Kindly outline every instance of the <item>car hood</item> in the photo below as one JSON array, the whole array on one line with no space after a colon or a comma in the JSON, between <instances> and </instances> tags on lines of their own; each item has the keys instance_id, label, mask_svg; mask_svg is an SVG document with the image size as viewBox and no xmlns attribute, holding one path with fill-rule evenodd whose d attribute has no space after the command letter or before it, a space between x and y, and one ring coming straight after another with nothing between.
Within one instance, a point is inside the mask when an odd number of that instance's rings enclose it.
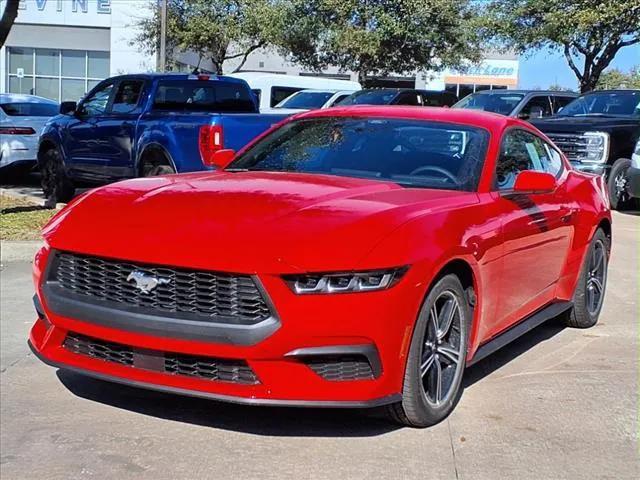
<instances>
[{"instance_id":1,"label":"car hood","mask_svg":"<svg viewBox=\"0 0 640 480\"><path fill-rule=\"evenodd\" d=\"M95 255L143 262L247 273L334 270L359 267L362 259L385 237L405 222L429 212L478 202L476 193L426 189L407 189L390 182L323 175L253 172L215 172L139 179L122 182L97 189L80 198L55 217L42 233L53 248Z\"/></svg>"},{"instance_id":2,"label":"car hood","mask_svg":"<svg viewBox=\"0 0 640 480\"><path fill-rule=\"evenodd\" d=\"M608 117L592 116L588 117L582 116L571 117L567 116L557 116L544 119L534 120L529 121L542 132L582 133L588 131L598 131L611 132L618 129L637 128L640 126L640 119L627 117Z\"/></svg>"}]
</instances>

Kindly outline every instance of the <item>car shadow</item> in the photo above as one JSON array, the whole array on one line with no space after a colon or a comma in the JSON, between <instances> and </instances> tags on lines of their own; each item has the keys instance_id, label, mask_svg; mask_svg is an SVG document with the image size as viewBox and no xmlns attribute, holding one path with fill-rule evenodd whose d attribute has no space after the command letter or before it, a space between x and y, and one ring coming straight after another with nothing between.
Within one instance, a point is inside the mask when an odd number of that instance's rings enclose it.
<instances>
[{"instance_id":1,"label":"car shadow","mask_svg":"<svg viewBox=\"0 0 640 480\"><path fill-rule=\"evenodd\" d=\"M466 369L463 380L463 385L465 388L470 386L481 380L539 344L553 337L561 332L566 328L560 318L556 318L543 323L482 360Z\"/></svg>"},{"instance_id":2,"label":"car shadow","mask_svg":"<svg viewBox=\"0 0 640 480\"><path fill-rule=\"evenodd\" d=\"M239 405L142 389L96 379L67 370L59 369L57 375L62 384L73 394L81 398L141 414L163 419L207 427L258 435L286 437L292 436L313 437L371 437L385 434L403 427L387 420L382 409L335 409L267 407ZM557 320L551 320L529 332L466 370L463 383L464 387L469 387L537 345L561 332L565 327Z\"/></svg>"},{"instance_id":3,"label":"car shadow","mask_svg":"<svg viewBox=\"0 0 640 480\"><path fill-rule=\"evenodd\" d=\"M378 410L267 407L239 405L142 389L95 379L68 370L60 369L57 373L58 378L69 391L79 397L126 410L163 419L207 427L258 435L286 437L292 436L313 437L369 437L381 435L402 428L385 419Z\"/></svg>"}]
</instances>

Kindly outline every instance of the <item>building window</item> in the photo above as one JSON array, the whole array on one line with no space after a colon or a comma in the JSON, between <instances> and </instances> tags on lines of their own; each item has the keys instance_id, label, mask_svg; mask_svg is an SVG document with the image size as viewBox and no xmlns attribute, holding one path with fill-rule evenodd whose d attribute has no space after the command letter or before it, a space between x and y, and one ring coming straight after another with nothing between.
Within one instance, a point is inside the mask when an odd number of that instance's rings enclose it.
<instances>
[{"instance_id":1,"label":"building window","mask_svg":"<svg viewBox=\"0 0 640 480\"><path fill-rule=\"evenodd\" d=\"M77 101L102 80L109 76L110 66L110 52L75 50L41 49L14 47L9 47L7 51L8 67L8 92L38 95L58 101Z\"/></svg>"}]
</instances>

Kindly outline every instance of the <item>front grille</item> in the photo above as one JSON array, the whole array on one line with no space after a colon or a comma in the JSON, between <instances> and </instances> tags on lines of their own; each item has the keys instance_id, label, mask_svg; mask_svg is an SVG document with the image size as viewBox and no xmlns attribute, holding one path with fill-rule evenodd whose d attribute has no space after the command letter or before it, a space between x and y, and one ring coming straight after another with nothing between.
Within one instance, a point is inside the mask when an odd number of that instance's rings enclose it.
<instances>
[{"instance_id":1,"label":"front grille","mask_svg":"<svg viewBox=\"0 0 640 480\"><path fill-rule=\"evenodd\" d=\"M587 150L587 138L582 134L556 133L547 133L547 135L565 155L571 162L580 162Z\"/></svg>"},{"instance_id":2,"label":"front grille","mask_svg":"<svg viewBox=\"0 0 640 480\"><path fill-rule=\"evenodd\" d=\"M250 384L254 384L258 383L256 375L248 365L235 361L221 360L204 357L170 354L165 354L164 368L165 372L175 374L235 383Z\"/></svg>"},{"instance_id":3,"label":"front grille","mask_svg":"<svg viewBox=\"0 0 640 480\"><path fill-rule=\"evenodd\" d=\"M66 338L63 344L65 348L73 353L87 356L105 361L129 366L133 366L133 349L125 345L95 339L85 336L77 334L69 334Z\"/></svg>"},{"instance_id":4,"label":"front grille","mask_svg":"<svg viewBox=\"0 0 640 480\"><path fill-rule=\"evenodd\" d=\"M63 344L64 348L73 353L90 357L108 362L175 375L192 377L209 380L249 385L259 384L259 380L249 365L241 360L218 359L210 357L186 355L174 353L136 348L75 333L69 333Z\"/></svg>"},{"instance_id":5,"label":"front grille","mask_svg":"<svg viewBox=\"0 0 640 480\"><path fill-rule=\"evenodd\" d=\"M269 317L271 312L261 292L251 276L192 270L169 267L140 264L69 253L61 252L57 256L57 263L49 280L57 281L64 290L86 297L89 301L105 301L151 311L155 314L173 315L182 313L199 315L204 321L222 317L231 317L242 323L256 323ZM134 270L161 280L154 289L147 294L137 288L135 280L126 281Z\"/></svg>"},{"instance_id":6,"label":"front grille","mask_svg":"<svg viewBox=\"0 0 640 480\"><path fill-rule=\"evenodd\" d=\"M318 357L311 357L304 359L304 362L317 374L326 380L333 381L368 380L375 378L370 364L365 356L361 355L350 355L348 356L336 356L330 357L326 356Z\"/></svg>"}]
</instances>

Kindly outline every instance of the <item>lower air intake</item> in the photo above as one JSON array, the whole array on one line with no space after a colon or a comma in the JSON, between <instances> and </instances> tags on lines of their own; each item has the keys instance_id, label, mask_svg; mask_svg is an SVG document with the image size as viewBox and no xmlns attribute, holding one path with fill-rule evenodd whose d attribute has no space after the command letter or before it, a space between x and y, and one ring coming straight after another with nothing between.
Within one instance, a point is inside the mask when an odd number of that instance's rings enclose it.
<instances>
[{"instance_id":1,"label":"lower air intake","mask_svg":"<svg viewBox=\"0 0 640 480\"><path fill-rule=\"evenodd\" d=\"M331 357L325 356L316 358L312 357L304 359L304 363L317 374L326 380L331 381L340 381L369 380L374 379L374 374L371 365L365 356L361 355L354 355L350 356L341 356Z\"/></svg>"}]
</instances>

